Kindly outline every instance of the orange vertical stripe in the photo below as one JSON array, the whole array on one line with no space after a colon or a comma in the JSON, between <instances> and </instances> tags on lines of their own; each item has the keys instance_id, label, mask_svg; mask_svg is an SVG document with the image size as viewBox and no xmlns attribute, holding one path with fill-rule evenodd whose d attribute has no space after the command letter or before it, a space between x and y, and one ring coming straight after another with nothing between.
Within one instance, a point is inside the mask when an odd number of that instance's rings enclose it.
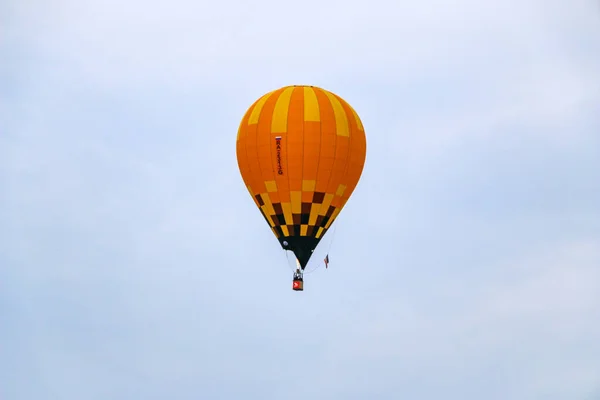
<instances>
[{"instance_id":1,"label":"orange vertical stripe","mask_svg":"<svg viewBox=\"0 0 600 400\"><path fill-rule=\"evenodd\" d=\"M238 130L238 134L236 142L236 154L238 163L241 173L243 179L246 186L251 186L250 181L253 175L250 166L246 150L247 132L247 122L249 118L251 108L247 110L239 126Z\"/></svg>"},{"instance_id":2,"label":"orange vertical stripe","mask_svg":"<svg viewBox=\"0 0 600 400\"><path fill-rule=\"evenodd\" d=\"M303 146L304 128L304 92L302 88L295 88L291 96L289 108L288 119L287 146L287 155L289 187L291 191L299 191L302 189L303 169L304 145Z\"/></svg>"},{"instance_id":3,"label":"orange vertical stripe","mask_svg":"<svg viewBox=\"0 0 600 400\"><path fill-rule=\"evenodd\" d=\"M303 118L309 118L312 120L305 120L303 126L304 130L303 143L303 180L316 180L318 167L321 142L321 121L313 121L321 110L305 110ZM305 99L304 107L314 107L314 97L316 97L316 90L312 88L306 88L304 93Z\"/></svg>"},{"instance_id":4,"label":"orange vertical stripe","mask_svg":"<svg viewBox=\"0 0 600 400\"><path fill-rule=\"evenodd\" d=\"M249 170L251 171L250 178L250 185L256 194L266 191L263 180L261 178L261 168L259 160L257 156L258 155L257 146L258 135L257 130L257 124L246 126L246 143L245 148L247 155Z\"/></svg>"},{"instance_id":5,"label":"orange vertical stripe","mask_svg":"<svg viewBox=\"0 0 600 400\"><path fill-rule=\"evenodd\" d=\"M334 198L331 205L338 208L343 206L344 201L344 197L349 195L353 190L353 186L348 187L349 173L356 140L356 135L361 134L358 130L358 122L350 106L343 99L336 95L332 94L340 103L347 119L349 136L343 139L348 139L347 144L348 148L346 153L343 167L339 166L335 176L327 190L337 190L340 184L346 186L347 191L345 190L341 196L337 195ZM339 184L334 188L335 184L334 180Z\"/></svg>"},{"instance_id":6,"label":"orange vertical stripe","mask_svg":"<svg viewBox=\"0 0 600 400\"><path fill-rule=\"evenodd\" d=\"M257 123L257 143L256 156L260 165L261 177L263 182L275 180L275 166L273 161L275 150L274 138L271 134L271 129L273 113L276 102L283 89L279 89L274 92L267 100L264 104ZM271 200L276 203L278 197L277 192L270 193Z\"/></svg>"},{"instance_id":7,"label":"orange vertical stripe","mask_svg":"<svg viewBox=\"0 0 600 400\"><path fill-rule=\"evenodd\" d=\"M319 155L317 159L318 161L316 167L318 167L315 192L326 192L331 174L334 160L335 160L335 151L337 134L336 133L335 116L333 108L328 98L321 89L315 89L321 113L321 143L320 148L315 148L315 153ZM307 157L304 162L310 162Z\"/></svg>"}]
</instances>

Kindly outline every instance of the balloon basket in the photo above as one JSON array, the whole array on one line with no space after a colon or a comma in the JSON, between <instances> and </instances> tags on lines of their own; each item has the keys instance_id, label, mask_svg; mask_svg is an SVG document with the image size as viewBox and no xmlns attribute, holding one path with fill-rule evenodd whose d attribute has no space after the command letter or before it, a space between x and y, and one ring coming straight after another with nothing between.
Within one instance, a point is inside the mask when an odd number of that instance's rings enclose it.
<instances>
[{"instance_id":1,"label":"balloon basket","mask_svg":"<svg viewBox=\"0 0 600 400\"><path fill-rule=\"evenodd\" d=\"M294 291L303 291L303 281L298 279L295 279L294 278L292 287Z\"/></svg>"}]
</instances>

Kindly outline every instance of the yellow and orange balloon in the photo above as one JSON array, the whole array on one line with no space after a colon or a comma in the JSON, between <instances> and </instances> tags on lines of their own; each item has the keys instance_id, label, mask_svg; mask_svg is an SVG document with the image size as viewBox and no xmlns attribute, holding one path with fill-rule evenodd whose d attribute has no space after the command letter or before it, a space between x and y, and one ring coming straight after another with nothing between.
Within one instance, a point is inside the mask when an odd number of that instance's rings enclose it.
<instances>
[{"instance_id":1,"label":"yellow and orange balloon","mask_svg":"<svg viewBox=\"0 0 600 400\"><path fill-rule=\"evenodd\" d=\"M237 159L241 175L249 192L283 248L294 252L302 269L306 267L312 253L348 200L357 185L363 170L366 156L366 139L363 125L356 111L344 100L337 95L319 87L298 85L283 87L265 94L253 103L243 117L237 134Z\"/></svg>"}]
</instances>

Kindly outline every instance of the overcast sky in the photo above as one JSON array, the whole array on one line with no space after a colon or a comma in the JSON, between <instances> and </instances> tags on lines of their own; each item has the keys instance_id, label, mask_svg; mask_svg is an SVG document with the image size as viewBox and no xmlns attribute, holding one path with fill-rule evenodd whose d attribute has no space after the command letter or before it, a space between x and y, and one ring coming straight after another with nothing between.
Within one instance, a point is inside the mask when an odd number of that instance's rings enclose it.
<instances>
[{"instance_id":1,"label":"overcast sky","mask_svg":"<svg viewBox=\"0 0 600 400\"><path fill-rule=\"evenodd\" d=\"M307 0L301 2L225 0L221 1L3 0L0 4L0 394L1 400L228 400L337 399L600 400L600 5L592 0L404 1ZM312 259L316 268L330 248L330 267L305 275L305 292L291 291L292 274L284 253L244 187L235 158L236 129L246 109L262 94L288 84L314 84L341 95L359 112L367 133L367 159L360 184Z\"/></svg>"}]
</instances>

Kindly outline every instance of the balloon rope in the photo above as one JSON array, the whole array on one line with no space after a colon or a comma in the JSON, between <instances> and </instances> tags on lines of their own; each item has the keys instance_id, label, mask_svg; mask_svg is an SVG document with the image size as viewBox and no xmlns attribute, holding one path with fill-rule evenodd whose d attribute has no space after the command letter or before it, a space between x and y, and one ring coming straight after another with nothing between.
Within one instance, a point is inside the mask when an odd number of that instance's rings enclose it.
<instances>
[{"instance_id":1,"label":"balloon rope","mask_svg":"<svg viewBox=\"0 0 600 400\"><path fill-rule=\"evenodd\" d=\"M291 267L289 260L289 251L285 250L284 251L286 255L287 264L289 268L293 271L295 271L296 268L295 267Z\"/></svg>"},{"instance_id":2,"label":"balloon rope","mask_svg":"<svg viewBox=\"0 0 600 400\"><path fill-rule=\"evenodd\" d=\"M332 238L329 244L328 250L327 252L327 256L330 251L335 237L335 235L337 228L337 222L335 222L334 225L333 233L332 234Z\"/></svg>"},{"instance_id":3,"label":"balloon rope","mask_svg":"<svg viewBox=\"0 0 600 400\"><path fill-rule=\"evenodd\" d=\"M337 220L333 225L333 230L331 238L326 255L326 257L329 253L331 249L335 236L335 235L337 228ZM304 271L303 275L309 274L316 271L322 264L325 260L319 260L314 268L307 271ZM312 260L310 261L314 261L316 260Z\"/></svg>"},{"instance_id":4,"label":"balloon rope","mask_svg":"<svg viewBox=\"0 0 600 400\"><path fill-rule=\"evenodd\" d=\"M330 251L334 241L336 232L337 230L337 220L333 225L333 231L331 235L331 239L329 243L327 251L326 256L328 255ZM290 251L284 250L285 253L288 266L292 271L295 271L297 267L295 261L295 265L293 266L290 265L289 256ZM322 260L318 261L317 262L317 266L314 268L307 271L307 270L302 271L303 275L309 274L315 271L321 266L321 262L325 262ZM296 259L293 260L296 261ZM313 261L315 260L310 260Z\"/></svg>"}]
</instances>

